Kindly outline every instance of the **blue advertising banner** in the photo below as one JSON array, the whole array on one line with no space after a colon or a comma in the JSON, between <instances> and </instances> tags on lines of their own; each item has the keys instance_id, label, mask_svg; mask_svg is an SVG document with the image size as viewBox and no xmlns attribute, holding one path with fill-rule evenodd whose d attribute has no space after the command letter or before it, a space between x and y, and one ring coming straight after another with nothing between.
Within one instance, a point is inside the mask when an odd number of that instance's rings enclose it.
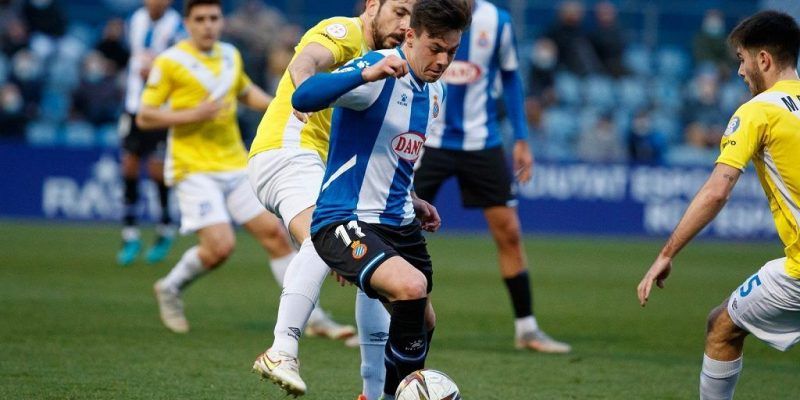
<instances>
[{"instance_id":1,"label":"blue advertising banner","mask_svg":"<svg viewBox=\"0 0 800 400\"><path fill-rule=\"evenodd\" d=\"M519 214L525 232L627 235L668 235L674 227L691 199L708 177L710 167L699 168L579 164L552 164L540 163L535 166L533 181L518 188ZM0 145L0 217L46 218L74 220L119 220L121 213L122 186L120 179L118 155L113 151L94 149L35 148L24 145ZM744 239L771 238L776 236L773 220L760 184L752 169L748 169L740 179L728 204L703 234L715 237ZM442 189L434 203L442 214L444 230L482 230L486 227L480 210L466 210L461 207L460 193L454 181L449 181ZM146 219L158 214L157 192L152 182L144 181L142 187L141 215Z\"/></svg>"}]
</instances>

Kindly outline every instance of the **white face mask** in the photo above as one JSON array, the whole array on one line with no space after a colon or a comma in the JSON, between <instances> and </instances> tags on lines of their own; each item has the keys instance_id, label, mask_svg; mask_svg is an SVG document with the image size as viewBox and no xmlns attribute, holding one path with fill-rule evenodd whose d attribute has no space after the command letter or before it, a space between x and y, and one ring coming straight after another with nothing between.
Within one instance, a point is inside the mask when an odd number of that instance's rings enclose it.
<instances>
[{"instance_id":1,"label":"white face mask","mask_svg":"<svg viewBox=\"0 0 800 400\"><path fill-rule=\"evenodd\" d=\"M715 17L709 17L704 20L703 25L703 31L712 36L721 36L724 32L725 27L724 26L724 22L721 18Z\"/></svg>"},{"instance_id":2,"label":"white face mask","mask_svg":"<svg viewBox=\"0 0 800 400\"><path fill-rule=\"evenodd\" d=\"M32 6L37 7L35 8L43 9L49 6L52 2L52 0L31 0L30 2Z\"/></svg>"},{"instance_id":3,"label":"white face mask","mask_svg":"<svg viewBox=\"0 0 800 400\"><path fill-rule=\"evenodd\" d=\"M556 66L557 61L557 57L551 49L544 47L535 47L532 54L532 61L534 65L541 69L547 70L551 69Z\"/></svg>"}]
</instances>

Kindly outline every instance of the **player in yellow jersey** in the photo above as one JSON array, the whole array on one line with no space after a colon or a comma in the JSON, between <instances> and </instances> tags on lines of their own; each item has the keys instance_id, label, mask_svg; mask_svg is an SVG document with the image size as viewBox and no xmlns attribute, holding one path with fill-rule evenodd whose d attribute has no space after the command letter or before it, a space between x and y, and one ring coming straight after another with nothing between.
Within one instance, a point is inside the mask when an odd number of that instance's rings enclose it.
<instances>
[{"instance_id":1,"label":"player in yellow jersey","mask_svg":"<svg viewBox=\"0 0 800 400\"><path fill-rule=\"evenodd\" d=\"M744 79L754 97L738 109L730 121L721 142L721 152L711 176L692 201L683 217L659 255L638 286L638 296L642 307L646 304L654 281L661 288L671 270L672 260L683 247L714 218L723 207L746 164L752 161L769 202L779 236L785 247L785 257L768 262L738 288L719 306L710 313L700 383L700 399L731 399L742 367L742 353L745 337L750 333L778 350L785 351L800 341L800 211L800 83L796 68L800 43L800 28L790 15L773 11L763 11L744 20L730 33L729 42L736 51L740 64L738 72Z\"/></svg>"},{"instance_id":2,"label":"player in yellow jersey","mask_svg":"<svg viewBox=\"0 0 800 400\"><path fill-rule=\"evenodd\" d=\"M272 346L255 361L254 370L276 382L292 395L305 394L306 386L299 375L297 364L298 341L319 294L319 289L330 269L316 253L310 239L310 227L312 214L322 182L328 148L331 113L330 109L307 115L293 112L291 98L295 88L317 72L329 72L373 49L391 48L400 45L407 29L414 0L367 0L364 13L354 18L336 17L324 20L306 32L295 49L295 55L280 81L275 98L263 118L251 148L248 166L249 179L259 199L266 208L280 217L297 243L301 243L300 249L287 270L277 318ZM383 350L388 331L388 315L379 302L360 293L356 297L356 316L362 353L362 375L366 392L382 393L384 375ZM310 320L305 334L317 333Z\"/></svg>"},{"instance_id":3,"label":"player in yellow jersey","mask_svg":"<svg viewBox=\"0 0 800 400\"><path fill-rule=\"evenodd\" d=\"M247 158L236 119L237 101L263 112L272 99L252 83L244 72L240 54L233 46L218 41L223 24L220 0L189 0L184 3L184 23L190 37L168 49L156 58L143 93L137 123L144 128L170 128L165 165L165 181L175 188L181 214L181 233L196 232L200 243L187 251L167 276L157 281L154 287L163 323L171 330L178 333L188 332L189 326L183 312L181 292L189 283L222 264L232 252L235 242L234 232L230 224L231 220L244 226L271 255L271 266L279 285L294 251L278 219L263 210L247 181L245 169Z\"/></svg>"}]
</instances>

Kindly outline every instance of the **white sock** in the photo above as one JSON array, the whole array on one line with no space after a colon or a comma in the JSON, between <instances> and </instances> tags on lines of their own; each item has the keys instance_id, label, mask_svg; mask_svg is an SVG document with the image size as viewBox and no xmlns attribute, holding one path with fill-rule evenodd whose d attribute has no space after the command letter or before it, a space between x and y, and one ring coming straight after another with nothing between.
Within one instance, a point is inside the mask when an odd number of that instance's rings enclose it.
<instances>
[{"instance_id":1,"label":"white sock","mask_svg":"<svg viewBox=\"0 0 800 400\"><path fill-rule=\"evenodd\" d=\"M700 379L700 400L728 400L733 398L735 387L739 377L742 367L742 357L732 361L720 361L712 359L704 354Z\"/></svg>"},{"instance_id":2,"label":"white sock","mask_svg":"<svg viewBox=\"0 0 800 400\"><path fill-rule=\"evenodd\" d=\"M297 253L293 251L288 254L284 256L280 257L275 257L270 260L270 267L274 277L279 286L283 289L284 283L285 275L290 263L293 258Z\"/></svg>"},{"instance_id":3,"label":"white sock","mask_svg":"<svg viewBox=\"0 0 800 400\"><path fill-rule=\"evenodd\" d=\"M319 296L320 287L329 273L329 268L316 252L310 239L305 239L298 252L290 262L284 278L284 288L281 296L277 319L274 331L274 338L272 349L284 352L294 357L298 357L298 341Z\"/></svg>"},{"instance_id":4,"label":"white sock","mask_svg":"<svg viewBox=\"0 0 800 400\"><path fill-rule=\"evenodd\" d=\"M127 226L122 229L121 234L123 240L128 241L139 240L141 235L140 236L140 231L138 227L132 226Z\"/></svg>"},{"instance_id":5,"label":"white sock","mask_svg":"<svg viewBox=\"0 0 800 400\"><path fill-rule=\"evenodd\" d=\"M162 281L164 285L177 291L181 290L186 286L208 271L203 265L198 255L199 246L194 246L186 251L178 262Z\"/></svg>"},{"instance_id":6,"label":"white sock","mask_svg":"<svg viewBox=\"0 0 800 400\"><path fill-rule=\"evenodd\" d=\"M532 314L531 316L520 318L515 319L515 330L516 336L520 336L522 333L535 331L539 329L538 323L535 317Z\"/></svg>"},{"instance_id":7,"label":"white sock","mask_svg":"<svg viewBox=\"0 0 800 400\"><path fill-rule=\"evenodd\" d=\"M360 288L356 293L355 311L358 333L360 341L361 359L361 375L363 383L362 393L366 396L367 400L377 400L383 392L386 371L384 361L384 351L389 331L390 315L379 300L369 298Z\"/></svg>"}]
</instances>

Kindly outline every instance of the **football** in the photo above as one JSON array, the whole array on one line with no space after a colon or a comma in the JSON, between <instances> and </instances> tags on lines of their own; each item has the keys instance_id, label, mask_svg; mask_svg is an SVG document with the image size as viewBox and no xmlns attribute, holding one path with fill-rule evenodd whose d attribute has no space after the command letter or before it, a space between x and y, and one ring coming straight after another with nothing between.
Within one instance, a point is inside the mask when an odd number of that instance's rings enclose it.
<instances>
[{"instance_id":1,"label":"football","mask_svg":"<svg viewBox=\"0 0 800 400\"><path fill-rule=\"evenodd\" d=\"M422 369L414 372L408 375L399 385L395 396L397 400L458 400L462 399L458 388L451 378L442 372L430 369Z\"/></svg>"}]
</instances>

